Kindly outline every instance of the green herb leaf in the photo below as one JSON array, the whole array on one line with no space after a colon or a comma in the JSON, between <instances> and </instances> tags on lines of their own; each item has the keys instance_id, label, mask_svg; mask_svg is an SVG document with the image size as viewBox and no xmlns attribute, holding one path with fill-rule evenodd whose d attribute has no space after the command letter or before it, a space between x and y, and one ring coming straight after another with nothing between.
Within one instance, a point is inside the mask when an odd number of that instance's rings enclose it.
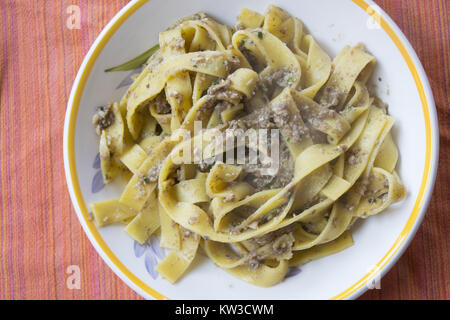
<instances>
[{"instance_id":1,"label":"green herb leaf","mask_svg":"<svg viewBox=\"0 0 450 320\"><path fill-rule=\"evenodd\" d=\"M240 41L240 45L243 46L245 43L245 39L241 39Z\"/></svg>"},{"instance_id":2,"label":"green herb leaf","mask_svg":"<svg viewBox=\"0 0 450 320\"><path fill-rule=\"evenodd\" d=\"M211 85L213 86L218 84L220 83L216 80L212 82Z\"/></svg>"},{"instance_id":3,"label":"green herb leaf","mask_svg":"<svg viewBox=\"0 0 450 320\"><path fill-rule=\"evenodd\" d=\"M259 39L263 39L263 34L260 30L258 33L258 37Z\"/></svg>"},{"instance_id":4,"label":"green herb leaf","mask_svg":"<svg viewBox=\"0 0 450 320\"><path fill-rule=\"evenodd\" d=\"M138 68L144 64L159 48L160 48L159 43L151 48L140 55L134 58L129 61L122 64L105 70L105 72L125 71L134 70Z\"/></svg>"}]
</instances>

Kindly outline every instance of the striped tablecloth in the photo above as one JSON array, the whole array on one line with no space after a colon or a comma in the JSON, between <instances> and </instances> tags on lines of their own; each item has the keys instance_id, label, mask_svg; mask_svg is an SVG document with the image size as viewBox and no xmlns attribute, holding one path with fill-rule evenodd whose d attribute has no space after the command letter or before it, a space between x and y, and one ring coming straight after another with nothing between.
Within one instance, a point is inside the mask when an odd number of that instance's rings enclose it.
<instances>
[{"instance_id":1,"label":"striped tablecloth","mask_svg":"<svg viewBox=\"0 0 450 320\"><path fill-rule=\"evenodd\" d=\"M73 81L84 56L104 25L129 1L120 0L0 0L0 7L0 261L0 299L139 299L140 297L130 289L113 273L96 252L83 232L70 201L64 174L62 138L66 104ZM448 299L450 287L449 270L449 219L447 215L450 205L450 100L450 29L449 18L450 2L446 0L377 0L378 4L390 15L408 37L419 56L429 77L436 101L440 125L441 152L437 182L429 210L416 236L402 258L381 281L381 290L372 290L363 295L362 299ZM71 290L66 287L67 269L71 265L78 265L81 270L81 290ZM81 28L73 30L66 28L67 9L71 4L81 7Z\"/></svg>"}]
</instances>

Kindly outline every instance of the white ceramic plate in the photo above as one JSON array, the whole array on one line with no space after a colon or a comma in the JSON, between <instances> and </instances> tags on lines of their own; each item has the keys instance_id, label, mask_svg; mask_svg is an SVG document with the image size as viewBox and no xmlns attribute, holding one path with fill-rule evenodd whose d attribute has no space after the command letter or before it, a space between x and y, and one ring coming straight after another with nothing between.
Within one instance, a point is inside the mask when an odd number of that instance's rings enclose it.
<instances>
[{"instance_id":1,"label":"white ceramic plate","mask_svg":"<svg viewBox=\"0 0 450 320\"><path fill-rule=\"evenodd\" d=\"M104 29L86 56L74 83L67 110L64 134L64 156L66 175L71 198L83 228L100 255L121 279L145 298L171 299L301 299L356 298L368 288L367 283L375 282L390 269L403 252L414 235L422 219L432 192L438 159L438 127L434 103L428 80L413 49L399 29L381 9L370 1L358 0L234 0L220 1L198 0L183 1L175 0L134 0L122 9ZM186 275L175 286L164 280L154 270L154 266L165 255L154 240L149 246L143 247L135 244L124 231L122 226L111 226L97 230L94 224L87 219L89 204L95 201L117 197L123 188L118 183L102 188L98 163L98 139L91 123L95 107L119 100L127 88L119 85L128 83L130 72L104 73L104 69L128 60L157 43L159 33L177 19L199 11L206 12L222 22L233 25L241 8L246 7L263 13L268 4L278 5L303 21L307 29L330 55L334 56L346 45L362 42L379 61L372 79L378 95L390 105L390 114L398 120L392 132L400 151L399 173L408 191L406 198L380 214L354 226L354 246L340 253L310 263L295 271L284 282L269 288L259 288L240 281L214 265L204 257L200 256Z\"/></svg>"}]
</instances>

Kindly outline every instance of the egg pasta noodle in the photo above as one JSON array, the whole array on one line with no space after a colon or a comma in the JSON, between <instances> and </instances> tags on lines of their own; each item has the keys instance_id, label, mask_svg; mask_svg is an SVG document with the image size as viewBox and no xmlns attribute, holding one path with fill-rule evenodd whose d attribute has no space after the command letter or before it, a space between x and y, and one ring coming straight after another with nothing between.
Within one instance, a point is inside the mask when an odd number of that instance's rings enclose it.
<instances>
[{"instance_id":1,"label":"egg pasta noodle","mask_svg":"<svg viewBox=\"0 0 450 320\"><path fill-rule=\"evenodd\" d=\"M272 286L284 280L289 268L341 251L353 244L350 228L356 220L378 214L391 204L401 200L406 192L395 169L399 153L390 132L394 124L385 104L366 88L376 61L363 45L347 46L332 60L311 35L304 32L302 22L279 8L270 5L263 16L246 8L242 10L234 28L219 23L202 12L183 19L159 34L159 49L150 57L121 100L99 109L93 120L100 138L99 147L102 173L105 184L121 176L128 182L119 198L91 204L92 212L98 227L120 222L126 225L125 231L137 242L144 245L154 233L160 233L160 246L170 251L157 267L157 271L173 284L186 272L199 250L203 250L214 263L236 277L258 286ZM235 159L239 144L226 135L240 130L247 134L240 142L245 160L256 154L255 163L228 162L229 151ZM255 137L269 145L276 141L278 153L251 142ZM267 173L267 163L279 162L276 170ZM217 148L217 137L224 137L225 148ZM259 138L268 132L267 139Z\"/></svg>"}]
</instances>

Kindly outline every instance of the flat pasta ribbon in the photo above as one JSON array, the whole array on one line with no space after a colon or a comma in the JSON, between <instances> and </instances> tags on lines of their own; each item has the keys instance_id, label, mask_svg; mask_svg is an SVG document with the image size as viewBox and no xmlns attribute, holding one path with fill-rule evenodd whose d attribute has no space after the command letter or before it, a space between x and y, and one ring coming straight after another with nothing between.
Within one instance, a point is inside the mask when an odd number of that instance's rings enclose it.
<instances>
[{"instance_id":1,"label":"flat pasta ribbon","mask_svg":"<svg viewBox=\"0 0 450 320\"><path fill-rule=\"evenodd\" d=\"M390 130L396 121L388 115L386 105L366 88L376 61L363 45L347 46L332 60L311 35L306 33L301 21L278 7L270 6L263 15L243 8L235 29L219 23L202 12L180 20L159 34L159 49L146 63L119 103L100 108L93 120L99 135L100 161L104 182L109 183L119 175L128 182L119 198L92 203L93 218L99 227L122 222L129 236L143 246L154 233L160 234L160 246L170 251L155 269L172 284L178 281L192 265L198 251L203 250L216 265L237 278L258 286L271 286L283 281L289 269L348 248L353 242L350 229L357 219L376 215L405 197L406 191L395 169L400 154Z\"/></svg>"}]
</instances>

